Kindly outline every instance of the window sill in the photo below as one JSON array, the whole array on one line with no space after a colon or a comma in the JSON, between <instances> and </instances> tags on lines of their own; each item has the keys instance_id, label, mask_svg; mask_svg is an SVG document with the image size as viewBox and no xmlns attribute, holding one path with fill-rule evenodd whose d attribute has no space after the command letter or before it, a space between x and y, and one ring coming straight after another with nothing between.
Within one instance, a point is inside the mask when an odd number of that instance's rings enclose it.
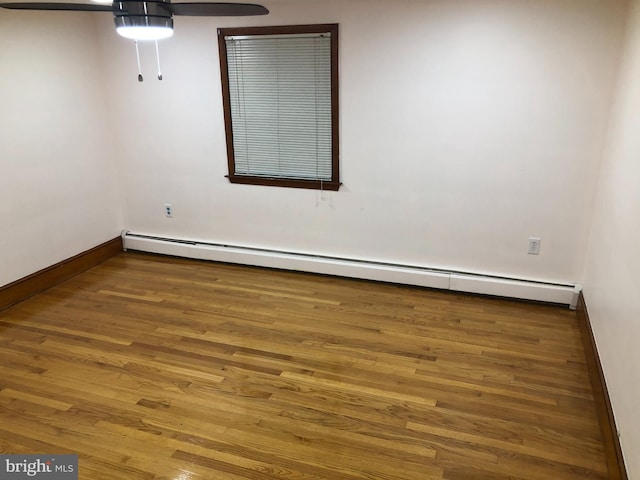
<instances>
[{"instance_id":1,"label":"window sill","mask_svg":"<svg viewBox=\"0 0 640 480\"><path fill-rule=\"evenodd\" d=\"M311 180L291 179L280 178L260 177L247 176L229 175L227 177L231 183L252 185L271 186L298 188L334 191L338 191L341 185L341 182Z\"/></svg>"}]
</instances>

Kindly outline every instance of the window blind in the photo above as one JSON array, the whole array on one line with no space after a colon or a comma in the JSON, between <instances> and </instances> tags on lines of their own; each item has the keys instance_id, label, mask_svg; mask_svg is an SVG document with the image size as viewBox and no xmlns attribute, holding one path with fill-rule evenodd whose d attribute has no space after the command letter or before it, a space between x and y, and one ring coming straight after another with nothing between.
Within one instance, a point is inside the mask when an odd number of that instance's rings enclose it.
<instances>
[{"instance_id":1,"label":"window blind","mask_svg":"<svg viewBox=\"0 0 640 480\"><path fill-rule=\"evenodd\" d=\"M331 68L331 39L329 33L321 34L233 36L225 37L227 56L229 89L235 168L235 175L330 181L332 177Z\"/></svg>"}]
</instances>

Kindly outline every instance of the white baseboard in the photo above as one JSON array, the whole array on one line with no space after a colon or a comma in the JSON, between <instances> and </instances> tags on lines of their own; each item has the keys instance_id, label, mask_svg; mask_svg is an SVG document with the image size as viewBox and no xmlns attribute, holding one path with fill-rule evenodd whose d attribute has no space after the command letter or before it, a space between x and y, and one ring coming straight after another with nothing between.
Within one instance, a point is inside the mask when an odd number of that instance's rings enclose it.
<instances>
[{"instance_id":1,"label":"white baseboard","mask_svg":"<svg viewBox=\"0 0 640 480\"><path fill-rule=\"evenodd\" d=\"M217 244L158 237L124 231L122 235L125 250L131 250L197 259L332 275L449 290L569 305L574 310L581 285L563 285L489 276L460 272L452 272L422 267L331 257Z\"/></svg>"}]
</instances>

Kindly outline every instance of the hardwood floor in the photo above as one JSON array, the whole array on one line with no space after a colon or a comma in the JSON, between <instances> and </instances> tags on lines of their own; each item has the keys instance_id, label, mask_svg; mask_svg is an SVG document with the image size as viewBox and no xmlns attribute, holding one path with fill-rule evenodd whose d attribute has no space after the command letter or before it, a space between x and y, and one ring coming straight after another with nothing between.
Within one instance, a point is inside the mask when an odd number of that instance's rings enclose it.
<instances>
[{"instance_id":1,"label":"hardwood floor","mask_svg":"<svg viewBox=\"0 0 640 480\"><path fill-rule=\"evenodd\" d=\"M126 253L0 313L0 453L79 453L80 479L253 480L272 479L383 480L476 479L608 479L604 454L575 314L567 309L352 280Z\"/></svg>"}]
</instances>

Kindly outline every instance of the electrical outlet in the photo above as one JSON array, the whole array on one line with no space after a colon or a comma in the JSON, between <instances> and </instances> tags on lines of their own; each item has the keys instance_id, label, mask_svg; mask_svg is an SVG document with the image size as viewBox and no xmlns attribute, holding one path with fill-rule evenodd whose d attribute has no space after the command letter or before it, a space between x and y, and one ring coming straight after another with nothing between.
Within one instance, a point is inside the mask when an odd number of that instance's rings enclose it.
<instances>
[{"instance_id":1,"label":"electrical outlet","mask_svg":"<svg viewBox=\"0 0 640 480\"><path fill-rule=\"evenodd\" d=\"M529 239L528 250L528 254L533 255L539 255L540 251L541 238L531 237Z\"/></svg>"},{"instance_id":2,"label":"electrical outlet","mask_svg":"<svg viewBox=\"0 0 640 480\"><path fill-rule=\"evenodd\" d=\"M172 212L172 204L164 204L165 213L165 217L170 218L172 218L173 217Z\"/></svg>"}]
</instances>

